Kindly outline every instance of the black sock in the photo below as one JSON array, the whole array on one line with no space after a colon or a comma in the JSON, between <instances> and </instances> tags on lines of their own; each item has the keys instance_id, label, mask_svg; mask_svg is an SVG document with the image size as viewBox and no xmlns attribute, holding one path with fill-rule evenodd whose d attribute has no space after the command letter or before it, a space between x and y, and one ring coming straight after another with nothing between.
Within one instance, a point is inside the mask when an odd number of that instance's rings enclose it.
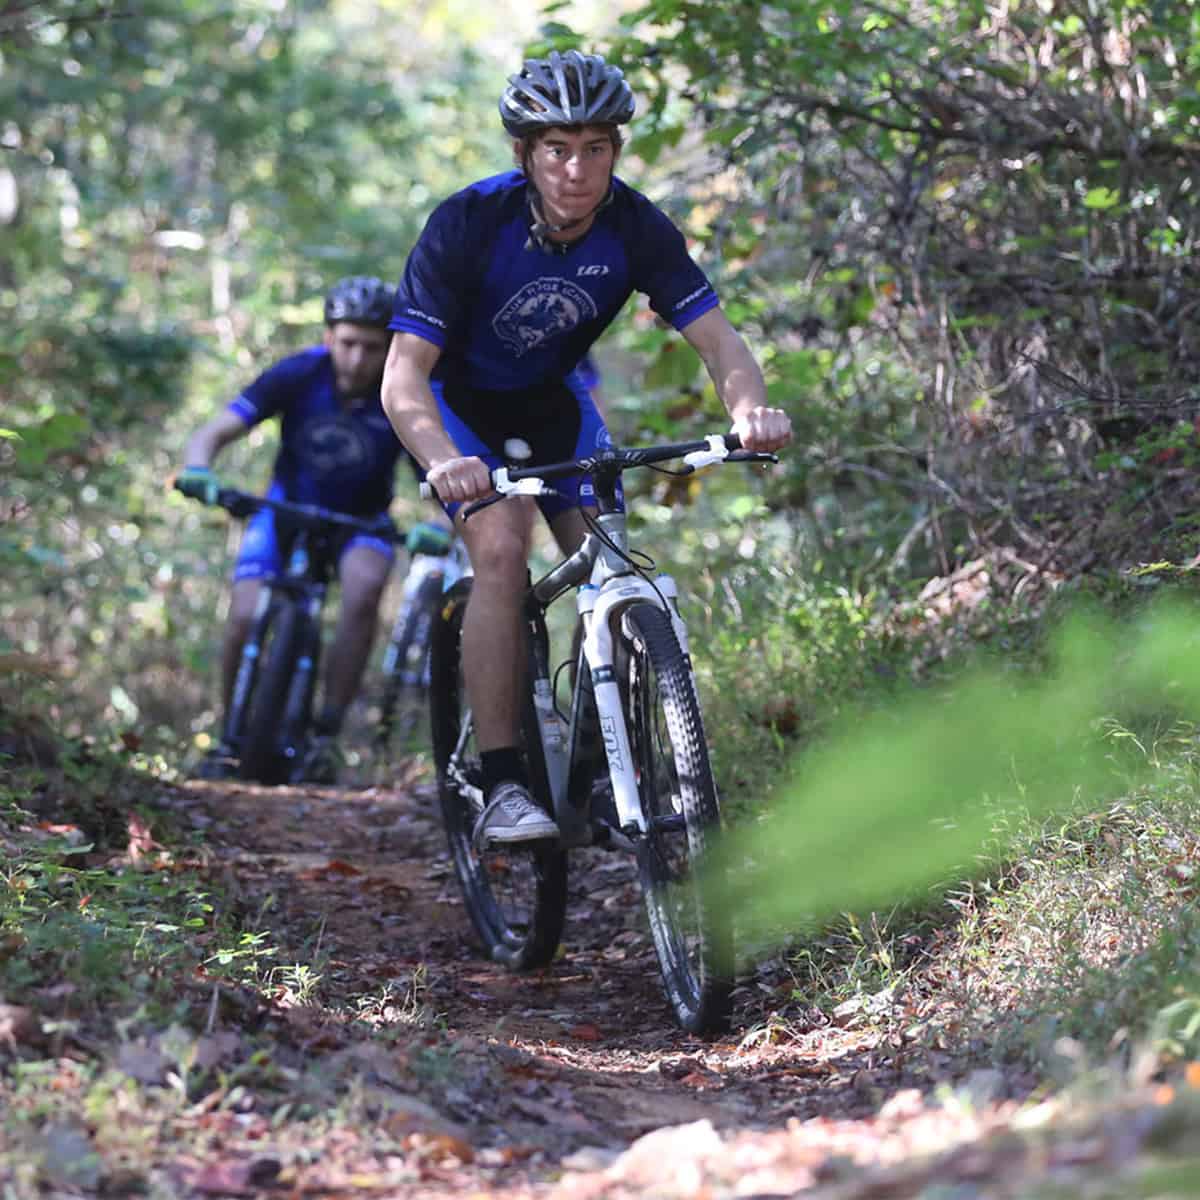
<instances>
[{"instance_id":1,"label":"black sock","mask_svg":"<svg viewBox=\"0 0 1200 1200\"><path fill-rule=\"evenodd\" d=\"M521 752L517 747L504 747L480 753L485 795L489 794L500 782L514 781L528 788L528 776Z\"/></svg>"}]
</instances>

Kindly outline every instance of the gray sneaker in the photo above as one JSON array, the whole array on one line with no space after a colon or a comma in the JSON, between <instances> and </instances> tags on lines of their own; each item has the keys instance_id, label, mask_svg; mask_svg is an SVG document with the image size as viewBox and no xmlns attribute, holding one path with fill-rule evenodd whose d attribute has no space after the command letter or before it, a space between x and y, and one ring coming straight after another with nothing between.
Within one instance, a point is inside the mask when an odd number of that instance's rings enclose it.
<instances>
[{"instance_id":1,"label":"gray sneaker","mask_svg":"<svg viewBox=\"0 0 1200 1200\"><path fill-rule=\"evenodd\" d=\"M558 838L559 830L554 820L535 802L526 788L516 782L505 781L494 787L475 827L472 841L477 848L494 844L509 844Z\"/></svg>"}]
</instances>

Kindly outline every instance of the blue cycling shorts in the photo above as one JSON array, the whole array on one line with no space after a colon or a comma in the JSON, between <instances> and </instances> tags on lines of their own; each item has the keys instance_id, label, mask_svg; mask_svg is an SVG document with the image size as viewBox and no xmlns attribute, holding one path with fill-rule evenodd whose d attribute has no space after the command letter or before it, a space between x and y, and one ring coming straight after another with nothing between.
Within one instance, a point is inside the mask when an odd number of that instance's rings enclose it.
<instances>
[{"instance_id":1,"label":"blue cycling shorts","mask_svg":"<svg viewBox=\"0 0 1200 1200\"><path fill-rule=\"evenodd\" d=\"M258 510L247 522L232 575L233 582L251 579L273 579L279 577L284 570L283 551L280 545L274 513L266 508ZM344 541L339 553L339 560L351 547L364 546L384 556L389 565L395 559L395 547L393 543L365 534L353 534ZM273 481L266 494L269 499L286 500L282 486Z\"/></svg>"},{"instance_id":2,"label":"blue cycling shorts","mask_svg":"<svg viewBox=\"0 0 1200 1200\"><path fill-rule=\"evenodd\" d=\"M529 466L585 457L613 444L589 391L572 376L535 394L486 392L432 379L431 384L446 431L463 456L478 456L492 469L506 464L501 450L507 437L520 437L529 443L533 452ZM556 495L537 498L537 504L548 521L573 508L596 506L592 478L582 473L550 481ZM451 503L442 506L451 518L462 505ZM618 502L624 504L618 485Z\"/></svg>"}]
</instances>

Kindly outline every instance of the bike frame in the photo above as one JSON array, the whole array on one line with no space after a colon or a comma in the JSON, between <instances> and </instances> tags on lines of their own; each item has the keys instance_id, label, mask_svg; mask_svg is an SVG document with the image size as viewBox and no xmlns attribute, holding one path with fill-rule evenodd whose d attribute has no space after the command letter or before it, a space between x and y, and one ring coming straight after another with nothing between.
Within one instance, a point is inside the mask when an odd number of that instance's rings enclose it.
<instances>
[{"instance_id":1,"label":"bike frame","mask_svg":"<svg viewBox=\"0 0 1200 1200\"><path fill-rule=\"evenodd\" d=\"M285 712L281 714L281 724L288 726L293 716L306 709L311 699L320 657L320 620L328 590L328 584L309 575L308 531L302 527L296 530L284 573L280 577L262 579L249 635L242 649L232 695L225 721L223 737L227 743L239 749L249 700L256 680L268 615L273 605L281 603L280 597L286 597L285 602L302 606L308 632L317 631L317 636L302 650L288 695ZM286 750L289 761L297 755L297 748L289 745Z\"/></svg>"},{"instance_id":2,"label":"bike frame","mask_svg":"<svg viewBox=\"0 0 1200 1200\"><path fill-rule=\"evenodd\" d=\"M385 527L315 506L252 496L233 489L223 490L217 502L237 517L266 507L294 523L286 566L280 577L262 579L248 638L242 649L223 726L223 741L241 752L250 702L257 679L264 638L273 609L285 604L296 606L302 621L300 649L286 695L283 712L279 713L280 727L288 733L284 756L291 764L303 750L301 742L310 717L322 646L321 618L330 585L330 571L323 531L335 527L349 533L368 533L402 543L404 535L387 521Z\"/></svg>"},{"instance_id":3,"label":"bike frame","mask_svg":"<svg viewBox=\"0 0 1200 1200\"><path fill-rule=\"evenodd\" d=\"M591 786L598 745L602 746L619 827L608 834L624 842L647 832L630 747L625 710L615 672L616 636L622 613L634 604L647 603L667 611L684 654L687 650L687 629L675 602L677 591L673 578L661 573L651 582L641 577L604 539L590 531L580 549L530 588L529 599L542 613L572 585L572 575L585 578L576 593L576 606L584 631L581 652L583 670L577 670L569 720L564 724L553 704L547 665L535 653L532 668L535 705L554 813L564 847L590 844L596 839L591 820ZM629 548L625 513L613 512L600 514L596 520L608 541L624 552Z\"/></svg>"},{"instance_id":4,"label":"bike frame","mask_svg":"<svg viewBox=\"0 0 1200 1200\"><path fill-rule=\"evenodd\" d=\"M527 625L533 635L545 629L544 612L572 587L578 588L576 606L584 633L568 719L564 721L556 706L546 646L538 636L530 636L530 679L535 716L545 764L552 811L560 831L559 848L593 844L600 838L634 851L648 828L640 800L625 711L616 672L617 635L623 613L633 605L646 603L667 612L689 671L688 634L678 606L676 582L667 574L657 574L652 581L636 570L629 559L626 517L619 496L618 481L623 470L679 457L690 471L728 461L777 462L773 455L740 451L740 441L729 435L712 435L700 442L627 451L602 451L592 458L534 468L495 468L491 474L496 494L467 507L462 517L508 496L552 494L545 479L581 471L592 474L598 515L580 547L528 588L525 601ZM593 820L593 783L602 747L617 823L604 822L597 829ZM450 760L450 779L458 791L482 809L483 795L456 766L471 728L465 721ZM421 495L433 496L425 483Z\"/></svg>"},{"instance_id":5,"label":"bike frame","mask_svg":"<svg viewBox=\"0 0 1200 1200\"><path fill-rule=\"evenodd\" d=\"M411 678L407 664L398 662L398 639L423 582L430 577L440 578L442 592L446 591L471 570L461 538L455 537L444 555L418 553L413 555L403 584L402 601L393 624L380 669L385 677L399 670L405 685L428 686L428 655L426 651L421 661L419 678ZM427 614L416 642L427 651L433 614Z\"/></svg>"}]
</instances>

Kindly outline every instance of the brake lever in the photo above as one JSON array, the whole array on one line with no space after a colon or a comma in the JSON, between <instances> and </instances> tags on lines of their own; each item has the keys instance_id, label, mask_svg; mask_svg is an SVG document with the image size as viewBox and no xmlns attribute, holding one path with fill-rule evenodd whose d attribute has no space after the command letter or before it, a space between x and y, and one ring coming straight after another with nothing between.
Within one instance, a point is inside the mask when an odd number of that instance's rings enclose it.
<instances>
[{"instance_id":1,"label":"brake lever","mask_svg":"<svg viewBox=\"0 0 1200 1200\"><path fill-rule=\"evenodd\" d=\"M778 464L780 460L776 454L769 452L757 452L740 450L730 452L726 460L728 462L750 462Z\"/></svg>"},{"instance_id":2,"label":"brake lever","mask_svg":"<svg viewBox=\"0 0 1200 1200\"><path fill-rule=\"evenodd\" d=\"M491 505L499 502L505 499L505 495L501 493L497 493L467 505L461 512L461 517L464 524L473 515L485 508Z\"/></svg>"}]
</instances>

